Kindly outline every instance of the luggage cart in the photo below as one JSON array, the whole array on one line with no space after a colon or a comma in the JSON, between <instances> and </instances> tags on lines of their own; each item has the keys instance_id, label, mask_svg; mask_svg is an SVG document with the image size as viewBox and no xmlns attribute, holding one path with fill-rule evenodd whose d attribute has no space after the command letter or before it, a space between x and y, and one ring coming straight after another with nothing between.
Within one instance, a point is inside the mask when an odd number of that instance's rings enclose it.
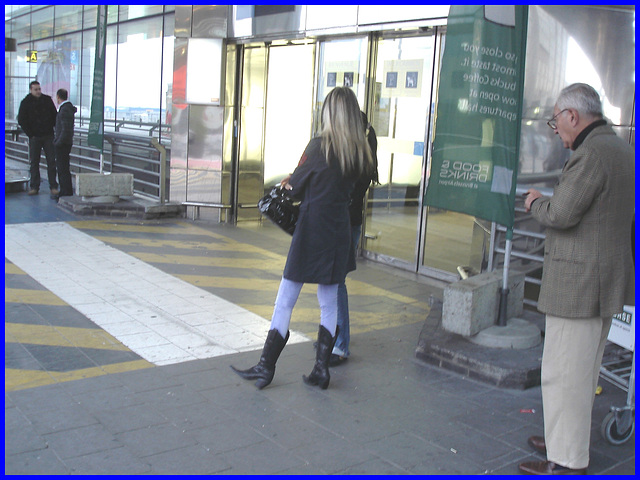
<instances>
[{"instance_id":1,"label":"luggage cart","mask_svg":"<svg viewBox=\"0 0 640 480\"><path fill-rule=\"evenodd\" d=\"M614 445L620 445L626 442L633 434L635 426L635 326L634 318L635 314L635 307L625 306L622 314L614 316L608 340L621 348L615 354L616 358L609 361L604 361L600 369L600 377L627 392L627 402L625 406L621 407L612 406L610 411L605 417L601 426L601 433L608 442Z\"/></svg>"}]
</instances>

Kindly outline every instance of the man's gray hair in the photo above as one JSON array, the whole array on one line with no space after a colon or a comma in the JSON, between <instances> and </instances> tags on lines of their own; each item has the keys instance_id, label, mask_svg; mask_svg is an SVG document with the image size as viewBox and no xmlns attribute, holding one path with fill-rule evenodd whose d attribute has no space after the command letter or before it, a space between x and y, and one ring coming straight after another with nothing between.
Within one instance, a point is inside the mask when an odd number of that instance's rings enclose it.
<instances>
[{"instance_id":1,"label":"man's gray hair","mask_svg":"<svg viewBox=\"0 0 640 480\"><path fill-rule=\"evenodd\" d=\"M557 104L559 110L572 108L583 114L599 117L603 117L602 104L599 95L594 88L589 85L582 83L575 83L563 89L558 97Z\"/></svg>"}]
</instances>

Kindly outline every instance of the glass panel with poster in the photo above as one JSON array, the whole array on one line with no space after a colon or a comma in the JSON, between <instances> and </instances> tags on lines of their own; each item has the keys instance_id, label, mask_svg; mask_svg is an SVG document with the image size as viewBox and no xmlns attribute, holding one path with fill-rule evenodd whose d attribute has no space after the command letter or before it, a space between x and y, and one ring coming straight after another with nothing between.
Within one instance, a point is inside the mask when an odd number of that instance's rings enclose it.
<instances>
[{"instance_id":1,"label":"glass panel with poster","mask_svg":"<svg viewBox=\"0 0 640 480\"><path fill-rule=\"evenodd\" d=\"M425 140L427 136L432 87L432 68L435 49L435 36L382 38L378 41L375 77L372 82L373 106L370 121L376 132L378 141L377 157L380 184L370 187L366 206L364 249L365 255L388 261L411 270L416 270L421 224L420 193L425 155Z\"/></svg>"}]
</instances>

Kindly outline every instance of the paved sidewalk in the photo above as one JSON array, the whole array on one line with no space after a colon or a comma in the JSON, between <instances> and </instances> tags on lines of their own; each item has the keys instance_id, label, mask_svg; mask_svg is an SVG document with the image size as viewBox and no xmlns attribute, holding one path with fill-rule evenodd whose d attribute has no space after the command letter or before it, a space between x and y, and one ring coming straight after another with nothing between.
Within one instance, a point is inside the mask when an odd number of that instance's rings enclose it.
<instances>
[{"instance_id":1,"label":"paved sidewalk","mask_svg":"<svg viewBox=\"0 0 640 480\"><path fill-rule=\"evenodd\" d=\"M245 351L90 377L15 390L5 389L5 474L465 474L517 474L518 462L542 458L527 447L527 436L542 434L540 387L521 390L499 388L417 361L415 354L419 337L425 323L428 306L419 317L412 308L393 318L388 327L363 328L352 333L352 359L331 371L331 384L326 391L303 384L301 375L310 373L314 358L310 321L298 324L309 339L287 345L281 357L273 383L262 391L235 375L228 366L248 367L256 363L261 350ZM354 296L354 310L368 311L367 316L383 317L398 309L398 295L414 299L415 305L426 303L429 296L441 294L441 289L413 275L368 262L361 262L351 280L378 294L374 304L368 296ZM627 393L602 381L603 393L595 398L591 440L590 474L635 474L635 436L621 446L611 446L600 436L600 424L612 405L624 406ZM17 193L5 196L5 222L72 222L78 218L63 212L48 198ZM154 227L164 225L160 220L134 230L136 245L126 244L111 258L126 270L136 248L138 257L152 258L143 245L155 244L165 258L172 258L182 241L185 247L193 240L165 233L161 240ZM198 224L199 229L222 239L227 238L249 250L255 246L282 254L286 247L272 243L273 227L259 229ZM201 264L179 265L187 257L178 257L175 266L163 264L164 273L149 268L148 275L200 278L225 269ZM257 302L235 283L224 289L228 302L245 305ZM5 325L24 323L20 301L9 304L5 294ZM53 323L55 305L33 307L41 323ZM41 294L57 295L32 276L21 274L20 278L39 286ZM94 238L99 235L89 222L82 227ZM240 262L235 253L221 251L218 255ZM270 270L261 271L262 281L271 281ZM16 270L5 260L5 277ZM64 249L64 237L55 248ZM196 248L212 240L207 236Z\"/></svg>"},{"instance_id":2,"label":"paved sidewalk","mask_svg":"<svg viewBox=\"0 0 640 480\"><path fill-rule=\"evenodd\" d=\"M5 474L454 474L515 474L519 462L539 458L526 445L527 436L542 433L540 388L519 391L498 389L414 361L413 353L420 323L356 336L352 345L359 353L342 366L332 369L331 384L326 391L304 385L300 377L312 368L314 353L310 342L288 346L280 359L273 384L261 391L235 375L228 365L249 366L256 362L259 352L249 352L5 393ZM598 426L611 404L625 404L619 390L605 385L604 393L596 399L592 440L590 473L634 474L635 470L634 441L620 447L609 446L598 434Z\"/></svg>"}]
</instances>

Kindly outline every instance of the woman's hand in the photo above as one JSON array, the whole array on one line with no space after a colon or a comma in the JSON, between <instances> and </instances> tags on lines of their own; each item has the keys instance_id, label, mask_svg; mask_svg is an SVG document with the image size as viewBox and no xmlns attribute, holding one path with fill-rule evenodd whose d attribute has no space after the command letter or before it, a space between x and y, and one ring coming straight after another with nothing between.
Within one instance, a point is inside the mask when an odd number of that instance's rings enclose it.
<instances>
[{"instance_id":1,"label":"woman's hand","mask_svg":"<svg viewBox=\"0 0 640 480\"><path fill-rule=\"evenodd\" d=\"M291 179L291 174L290 174L286 177L280 182L281 188L284 188L288 190L292 190L293 188L289 183L290 177Z\"/></svg>"}]
</instances>

